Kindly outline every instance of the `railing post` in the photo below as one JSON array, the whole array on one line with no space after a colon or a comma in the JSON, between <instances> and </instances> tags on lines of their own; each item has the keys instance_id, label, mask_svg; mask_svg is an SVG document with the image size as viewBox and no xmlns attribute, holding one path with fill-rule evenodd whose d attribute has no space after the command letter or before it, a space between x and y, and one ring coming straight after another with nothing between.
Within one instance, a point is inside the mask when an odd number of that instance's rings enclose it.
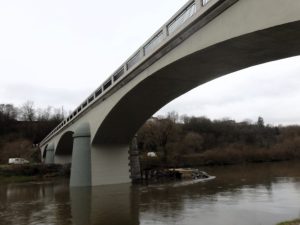
<instances>
[{"instance_id":1,"label":"railing post","mask_svg":"<svg viewBox=\"0 0 300 225\"><path fill-rule=\"evenodd\" d=\"M144 47L143 45L140 49L140 59L141 59L145 56L145 52Z\"/></svg>"},{"instance_id":2,"label":"railing post","mask_svg":"<svg viewBox=\"0 0 300 225\"><path fill-rule=\"evenodd\" d=\"M208 2L211 0L201 0L202 7L203 5L204 7L207 3L208 5Z\"/></svg>"},{"instance_id":3,"label":"railing post","mask_svg":"<svg viewBox=\"0 0 300 225\"><path fill-rule=\"evenodd\" d=\"M204 0L195 0L196 8L197 13L198 12L202 6L202 1Z\"/></svg>"},{"instance_id":4,"label":"railing post","mask_svg":"<svg viewBox=\"0 0 300 225\"><path fill-rule=\"evenodd\" d=\"M127 70L127 65L126 63L123 65L124 73L125 74Z\"/></svg>"},{"instance_id":5,"label":"railing post","mask_svg":"<svg viewBox=\"0 0 300 225\"><path fill-rule=\"evenodd\" d=\"M168 37L169 35L168 31L168 27L167 26L169 25L165 25L163 28L163 35L164 39Z\"/></svg>"}]
</instances>

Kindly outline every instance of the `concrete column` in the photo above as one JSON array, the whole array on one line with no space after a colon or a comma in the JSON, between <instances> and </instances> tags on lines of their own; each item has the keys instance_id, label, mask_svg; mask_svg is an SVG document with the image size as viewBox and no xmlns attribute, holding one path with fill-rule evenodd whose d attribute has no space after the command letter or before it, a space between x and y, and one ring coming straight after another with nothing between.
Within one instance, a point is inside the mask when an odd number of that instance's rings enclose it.
<instances>
[{"instance_id":1,"label":"concrete column","mask_svg":"<svg viewBox=\"0 0 300 225\"><path fill-rule=\"evenodd\" d=\"M51 144L46 148L45 152L46 151L45 165L46 164L53 164L54 162L54 150L55 152L54 146L55 145Z\"/></svg>"},{"instance_id":2,"label":"concrete column","mask_svg":"<svg viewBox=\"0 0 300 225\"><path fill-rule=\"evenodd\" d=\"M140 165L139 154L137 142L137 137L135 136L132 141L132 143L130 147L129 153L130 163L130 177L132 180L132 182L139 181L141 178L141 172Z\"/></svg>"},{"instance_id":3,"label":"concrete column","mask_svg":"<svg viewBox=\"0 0 300 225\"><path fill-rule=\"evenodd\" d=\"M87 124L83 124L76 130L73 136L73 147L72 162L71 169L70 186L73 187L87 186L91 186L91 153L90 132L89 125Z\"/></svg>"},{"instance_id":4,"label":"concrete column","mask_svg":"<svg viewBox=\"0 0 300 225\"><path fill-rule=\"evenodd\" d=\"M129 162L128 151L129 145L97 145L93 144L92 147L92 186L113 184L130 183Z\"/></svg>"},{"instance_id":5,"label":"concrete column","mask_svg":"<svg viewBox=\"0 0 300 225\"><path fill-rule=\"evenodd\" d=\"M199 11L202 6L203 2L203 0L196 0L195 2L197 11Z\"/></svg>"}]
</instances>

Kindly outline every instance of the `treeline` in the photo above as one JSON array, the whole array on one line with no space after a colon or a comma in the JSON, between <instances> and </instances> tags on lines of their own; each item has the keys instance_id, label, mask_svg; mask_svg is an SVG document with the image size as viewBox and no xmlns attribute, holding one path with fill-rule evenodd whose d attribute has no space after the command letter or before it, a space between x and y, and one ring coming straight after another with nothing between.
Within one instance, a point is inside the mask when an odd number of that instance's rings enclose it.
<instances>
[{"instance_id":1,"label":"treeline","mask_svg":"<svg viewBox=\"0 0 300 225\"><path fill-rule=\"evenodd\" d=\"M65 118L63 109L48 107L43 109L35 107L33 102L27 101L22 106L18 107L11 104L0 104L0 163L7 163L8 158L13 157L20 157L35 161L40 159L38 149L32 147L37 144L53 129Z\"/></svg>"},{"instance_id":2,"label":"treeline","mask_svg":"<svg viewBox=\"0 0 300 225\"><path fill-rule=\"evenodd\" d=\"M184 116L180 117L174 112L165 117L153 118L147 121L138 133L138 146L140 150L142 162L144 167L150 167L163 165L168 167L173 166L178 166L183 167L190 166L235 164L239 163L277 161L295 159L300 159L300 126L288 126L286 127L265 125L262 117L258 118L257 122L253 123L248 121L238 122L230 119L214 120L213 121L205 117L192 117ZM155 158L150 158L146 156L146 152L155 152L159 156Z\"/></svg>"},{"instance_id":3,"label":"treeline","mask_svg":"<svg viewBox=\"0 0 300 225\"><path fill-rule=\"evenodd\" d=\"M44 109L34 107L34 103L30 101L26 101L21 107L17 107L11 104L0 104L0 136L6 135L11 135L17 137L21 137L29 139L34 143L38 143L56 126L64 119L64 114L63 109L48 107Z\"/></svg>"}]
</instances>

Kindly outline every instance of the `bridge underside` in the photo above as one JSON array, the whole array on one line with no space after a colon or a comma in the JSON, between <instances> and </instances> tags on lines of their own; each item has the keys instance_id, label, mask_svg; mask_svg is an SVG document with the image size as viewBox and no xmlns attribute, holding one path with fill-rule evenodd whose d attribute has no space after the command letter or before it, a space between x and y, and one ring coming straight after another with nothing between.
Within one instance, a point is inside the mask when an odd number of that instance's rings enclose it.
<instances>
[{"instance_id":1,"label":"bridge underside","mask_svg":"<svg viewBox=\"0 0 300 225\"><path fill-rule=\"evenodd\" d=\"M295 56L300 54L300 22L293 22L248 34L228 40L187 56L169 65L150 76L137 85L120 100L106 117L102 123L92 143L103 144L111 144L113 143L128 144L136 132L147 119L162 107L172 100L198 86L221 76L252 66L284 58Z\"/></svg>"},{"instance_id":2,"label":"bridge underside","mask_svg":"<svg viewBox=\"0 0 300 225\"><path fill-rule=\"evenodd\" d=\"M202 84L222 76L245 68L264 63L289 57L295 56L300 54L300 22L293 22L248 34L228 40L187 56L171 64L145 79L127 93L113 108L105 118L92 141L92 158L95 162L92 167L96 174L101 176L94 176L95 183L99 183L102 177L106 177L105 182L111 183L116 177L121 181L125 181L126 176L127 163L126 159L128 148L128 144L137 131L149 117L166 104L181 95ZM121 170L114 170L115 166Z\"/></svg>"}]
</instances>

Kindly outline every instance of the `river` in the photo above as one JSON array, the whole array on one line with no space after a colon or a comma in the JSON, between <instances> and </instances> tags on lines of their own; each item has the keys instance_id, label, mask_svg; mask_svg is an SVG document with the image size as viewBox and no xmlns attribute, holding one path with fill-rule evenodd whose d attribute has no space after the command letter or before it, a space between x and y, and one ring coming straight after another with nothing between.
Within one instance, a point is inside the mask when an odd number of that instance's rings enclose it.
<instances>
[{"instance_id":1,"label":"river","mask_svg":"<svg viewBox=\"0 0 300 225\"><path fill-rule=\"evenodd\" d=\"M202 168L210 174L216 176L216 179L207 182L188 185L180 185L180 183L172 183L161 185L133 185L128 184L104 186L89 188L68 188L68 180L61 180L45 182L37 182L13 184L0 184L0 225L48 225L52 224L67 225L164 225L251 225L273 225L281 221L300 217L300 162L285 162L283 163L274 163L252 164L241 166L234 166Z\"/></svg>"}]
</instances>

